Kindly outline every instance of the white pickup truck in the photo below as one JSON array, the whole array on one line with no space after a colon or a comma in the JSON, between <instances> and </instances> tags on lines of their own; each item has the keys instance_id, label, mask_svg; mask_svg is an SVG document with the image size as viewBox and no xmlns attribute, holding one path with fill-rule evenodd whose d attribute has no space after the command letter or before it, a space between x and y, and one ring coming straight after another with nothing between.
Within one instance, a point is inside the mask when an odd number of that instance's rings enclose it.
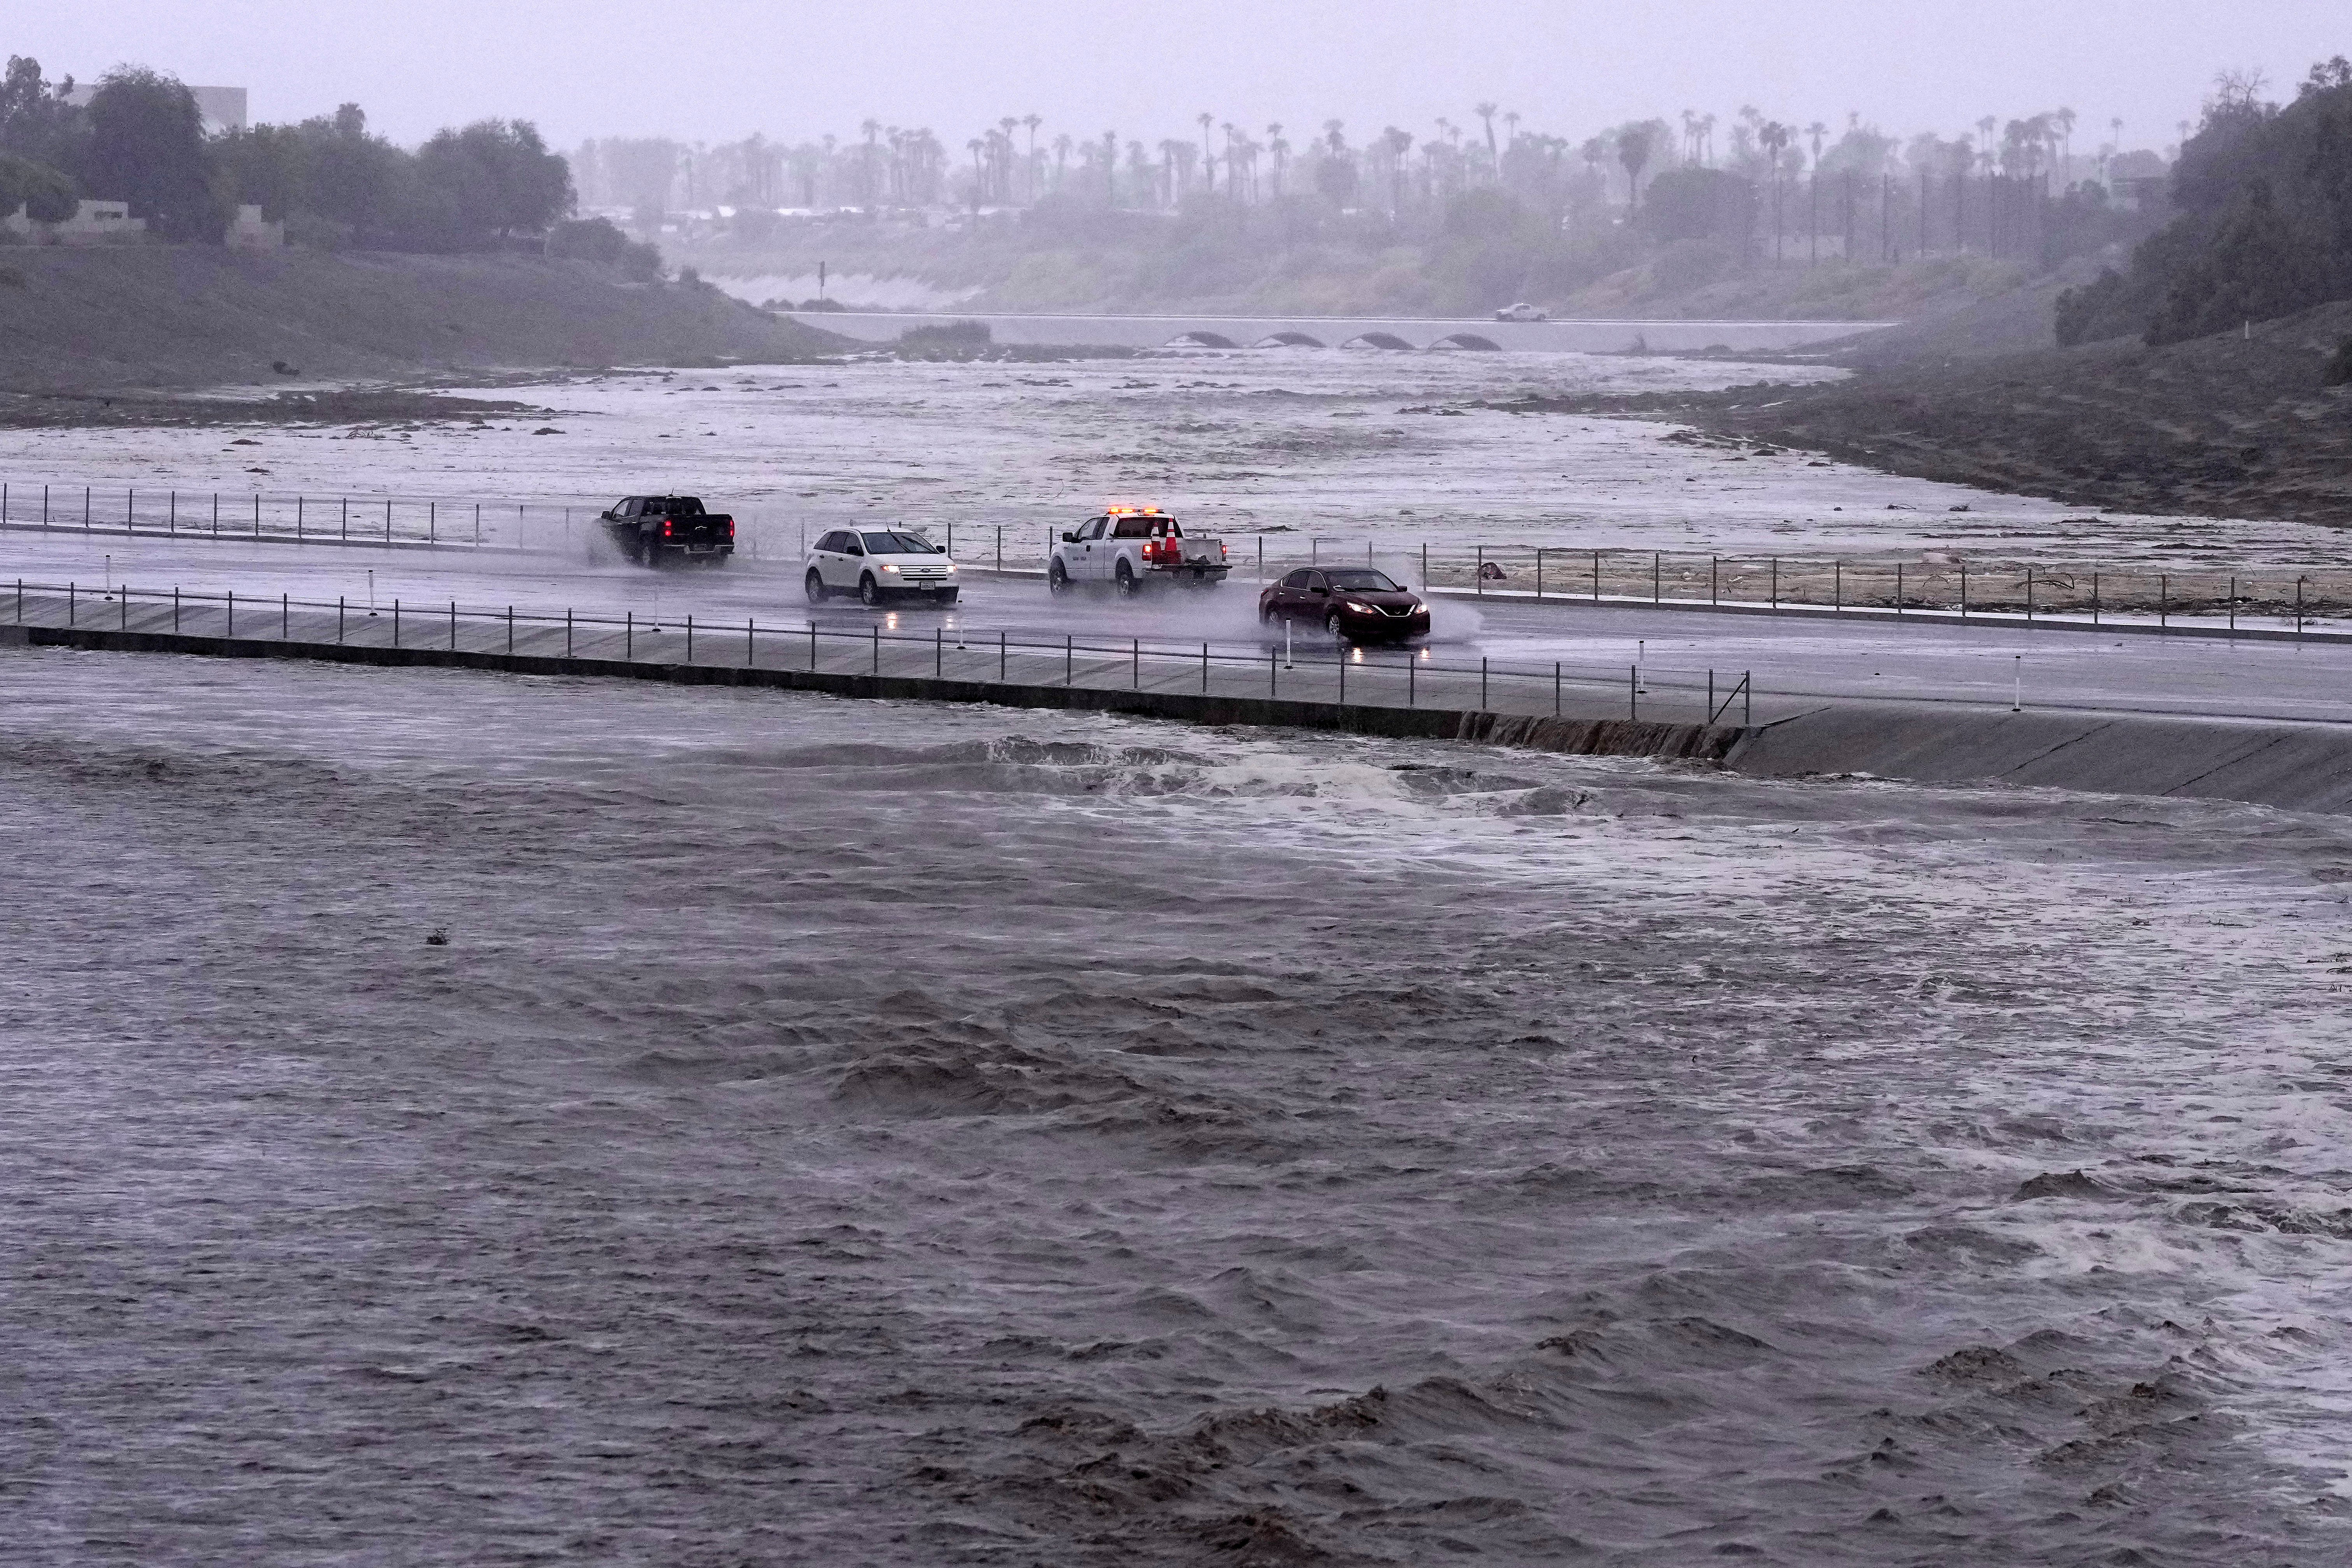
<instances>
[{"instance_id":1,"label":"white pickup truck","mask_svg":"<svg viewBox=\"0 0 2352 1568\"><path fill-rule=\"evenodd\" d=\"M1114 586L1121 595L1134 595L1151 583L1171 582L1196 587L1214 586L1231 571L1224 544L1215 538L1185 535L1177 520L1155 508L1113 508L1061 534L1053 548L1048 569L1049 590L1059 594L1076 584L1097 584Z\"/></svg>"}]
</instances>

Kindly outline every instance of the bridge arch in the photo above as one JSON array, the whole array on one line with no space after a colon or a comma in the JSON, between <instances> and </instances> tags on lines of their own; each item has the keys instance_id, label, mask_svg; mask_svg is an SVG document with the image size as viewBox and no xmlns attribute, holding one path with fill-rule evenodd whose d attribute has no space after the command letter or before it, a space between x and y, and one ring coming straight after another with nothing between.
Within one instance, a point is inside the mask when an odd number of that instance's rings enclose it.
<instances>
[{"instance_id":1,"label":"bridge arch","mask_svg":"<svg viewBox=\"0 0 2352 1568\"><path fill-rule=\"evenodd\" d=\"M1257 341L1253 346L1261 348L1275 347L1306 347L1321 348L1326 346L1321 341L1306 332L1293 330L1275 331Z\"/></svg>"},{"instance_id":2,"label":"bridge arch","mask_svg":"<svg viewBox=\"0 0 2352 1568\"><path fill-rule=\"evenodd\" d=\"M1486 352L1500 352L1500 344L1480 334L1464 331L1451 334L1434 341L1430 346L1433 350L1462 350Z\"/></svg>"},{"instance_id":3,"label":"bridge arch","mask_svg":"<svg viewBox=\"0 0 2352 1568\"><path fill-rule=\"evenodd\" d=\"M1344 342L1340 346L1344 348L1368 348L1394 351L1411 350L1413 345L1395 334L1380 331L1373 331L1361 333Z\"/></svg>"},{"instance_id":4,"label":"bridge arch","mask_svg":"<svg viewBox=\"0 0 2352 1568\"><path fill-rule=\"evenodd\" d=\"M1192 347L1231 350L1239 346L1234 340L1214 331L1204 330L1194 330L1180 333L1170 339L1163 346L1171 348Z\"/></svg>"}]
</instances>

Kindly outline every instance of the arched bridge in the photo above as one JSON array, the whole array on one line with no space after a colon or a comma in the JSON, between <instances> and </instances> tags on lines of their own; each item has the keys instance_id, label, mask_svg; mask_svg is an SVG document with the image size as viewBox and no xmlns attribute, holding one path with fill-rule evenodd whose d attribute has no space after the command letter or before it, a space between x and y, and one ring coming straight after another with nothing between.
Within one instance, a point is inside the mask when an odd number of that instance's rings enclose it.
<instances>
[{"instance_id":1,"label":"arched bridge","mask_svg":"<svg viewBox=\"0 0 2352 1568\"><path fill-rule=\"evenodd\" d=\"M1894 324L1879 321L1797 321L1577 319L1531 322L1425 318L1362 318L861 311L817 312L782 311L811 325L853 339L887 343L909 329L967 321L984 322L999 343L1098 345L1134 348L1345 348L1397 352L1418 350L1614 353L1705 351L1781 352L1843 338Z\"/></svg>"}]
</instances>

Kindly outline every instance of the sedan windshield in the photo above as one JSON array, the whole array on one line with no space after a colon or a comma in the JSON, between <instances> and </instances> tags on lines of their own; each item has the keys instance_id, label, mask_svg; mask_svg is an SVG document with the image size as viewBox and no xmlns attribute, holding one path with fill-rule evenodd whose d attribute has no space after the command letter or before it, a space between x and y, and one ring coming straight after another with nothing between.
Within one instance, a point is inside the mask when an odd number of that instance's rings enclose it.
<instances>
[{"instance_id":1,"label":"sedan windshield","mask_svg":"<svg viewBox=\"0 0 2352 1568\"><path fill-rule=\"evenodd\" d=\"M870 554L919 553L926 554L939 552L929 541L915 533L891 531L865 531L861 535L866 551Z\"/></svg>"},{"instance_id":2,"label":"sedan windshield","mask_svg":"<svg viewBox=\"0 0 2352 1568\"><path fill-rule=\"evenodd\" d=\"M1399 585L1381 572L1370 569L1328 570L1326 574L1331 588L1336 591L1379 592L1402 591Z\"/></svg>"}]
</instances>

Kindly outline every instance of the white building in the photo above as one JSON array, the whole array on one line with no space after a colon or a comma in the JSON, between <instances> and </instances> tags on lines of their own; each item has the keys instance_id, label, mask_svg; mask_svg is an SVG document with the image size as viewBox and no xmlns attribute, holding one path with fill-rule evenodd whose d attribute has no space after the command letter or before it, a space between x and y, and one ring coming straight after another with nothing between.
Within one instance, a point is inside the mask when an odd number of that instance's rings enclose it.
<instances>
[{"instance_id":1,"label":"white building","mask_svg":"<svg viewBox=\"0 0 2352 1568\"><path fill-rule=\"evenodd\" d=\"M142 243L146 237L146 221L131 216L127 202L82 200L73 216L54 225L30 220L21 205L0 219L0 226L35 245L89 246Z\"/></svg>"}]
</instances>

